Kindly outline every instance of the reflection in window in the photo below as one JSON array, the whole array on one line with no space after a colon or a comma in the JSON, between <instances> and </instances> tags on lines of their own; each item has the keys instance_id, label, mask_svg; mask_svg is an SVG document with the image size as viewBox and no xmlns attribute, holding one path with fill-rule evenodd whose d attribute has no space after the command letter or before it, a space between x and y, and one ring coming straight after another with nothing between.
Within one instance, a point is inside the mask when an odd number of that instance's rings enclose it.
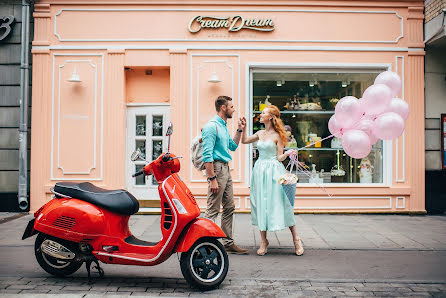
<instances>
[{"instance_id":1,"label":"reflection in window","mask_svg":"<svg viewBox=\"0 0 446 298\"><path fill-rule=\"evenodd\" d=\"M145 160L146 158L146 141L144 140L136 140L135 143L135 148L140 150L141 154L141 158Z\"/></svg>"},{"instance_id":2,"label":"reflection in window","mask_svg":"<svg viewBox=\"0 0 446 298\"><path fill-rule=\"evenodd\" d=\"M135 185L145 185L145 175L140 175L135 177ZM135 165L135 173L141 170L145 166L143 165Z\"/></svg>"},{"instance_id":3,"label":"reflection in window","mask_svg":"<svg viewBox=\"0 0 446 298\"><path fill-rule=\"evenodd\" d=\"M153 119L153 136L162 136L163 130L163 116L155 116L154 114Z\"/></svg>"},{"instance_id":4,"label":"reflection in window","mask_svg":"<svg viewBox=\"0 0 446 298\"><path fill-rule=\"evenodd\" d=\"M136 116L136 136L145 136L146 134L146 116L144 115L140 116Z\"/></svg>"},{"instance_id":5,"label":"reflection in window","mask_svg":"<svg viewBox=\"0 0 446 298\"><path fill-rule=\"evenodd\" d=\"M154 160L160 156L162 154L163 148L162 140L155 140L153 141L152 160Z\"/></svg>"}]
</instances>

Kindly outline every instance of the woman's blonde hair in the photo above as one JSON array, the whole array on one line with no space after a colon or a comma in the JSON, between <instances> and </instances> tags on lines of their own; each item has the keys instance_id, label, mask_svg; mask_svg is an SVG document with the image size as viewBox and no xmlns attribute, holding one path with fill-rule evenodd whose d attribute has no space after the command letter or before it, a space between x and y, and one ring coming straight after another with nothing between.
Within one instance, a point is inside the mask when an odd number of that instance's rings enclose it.
<instances>
[{"instance_id":1,"label":"woman's blonde hair","mask_svg":"<svg viewBox=\"0 0 446 298\"><path fill-rule=\"evenodd\" d=\"M274 105L270 105L266 107L271 118L272 125L274 129L279 135L279 137L283 144L286 146L288 142L288 137L287 137L283 122L280 117L280 111L278 107Z\"/></svg>"}]
</instances>

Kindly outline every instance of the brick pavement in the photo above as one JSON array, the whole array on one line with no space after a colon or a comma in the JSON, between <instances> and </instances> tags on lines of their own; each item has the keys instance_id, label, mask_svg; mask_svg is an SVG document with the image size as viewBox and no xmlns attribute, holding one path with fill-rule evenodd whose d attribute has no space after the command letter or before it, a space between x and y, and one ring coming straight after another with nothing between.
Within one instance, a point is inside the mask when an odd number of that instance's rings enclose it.
<instances>
[{"instance_id":1,"label":"brick pavement","mask_svg":"<svg viewBox=\"0 0 446 298\"><path fill-rule=\"evenodd\" d=\"M446 283L433 282L401 281L330 280L288 280L226 279L218 289L207 292L201 292L188 286L184 279L162 278L111 278L95 279L92 283L88 283L87 278L79 277L57 278L53 277L41 278L26 278L0 277L0 297L7 297L52 297L56 295L63 295L63 297L73 297L124 296L165 296L196 297L200 296L217 297L243 296L248 297L376 297L446 297Z\"/></svg>"}]
</instances>

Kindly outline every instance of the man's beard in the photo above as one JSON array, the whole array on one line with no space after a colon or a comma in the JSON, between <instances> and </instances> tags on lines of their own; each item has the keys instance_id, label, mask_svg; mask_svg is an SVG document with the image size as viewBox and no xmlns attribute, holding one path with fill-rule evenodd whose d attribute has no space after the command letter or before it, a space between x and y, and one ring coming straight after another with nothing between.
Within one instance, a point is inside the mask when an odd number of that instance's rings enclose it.
<instances>
[{"instance_id":1,"label":"man's beard","mask_svg":"<svg viewBox=\"0 0 446 298\"><path fill-rule=\"evenodd\" d=\"M225 112L225 114L226 118L231 119L232 118L232 114L230 114L227 112Z\"/></svg>"}]
</instances>

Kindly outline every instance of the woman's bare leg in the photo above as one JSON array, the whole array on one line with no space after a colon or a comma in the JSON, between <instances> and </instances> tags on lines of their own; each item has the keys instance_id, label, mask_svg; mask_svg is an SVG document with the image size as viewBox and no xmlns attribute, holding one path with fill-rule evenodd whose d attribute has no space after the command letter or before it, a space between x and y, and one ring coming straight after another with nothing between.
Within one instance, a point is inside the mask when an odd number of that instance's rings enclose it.
<instances>
[{"instance_id":1,"label":"woman's bare leg","mask_svg":"<svg viewBox=\"0 0 446 298\"><path fill-rule=\"evenodd\" d=\"M295 251L296 255L300 256L301 255L304 253L304 250L302 242L300 237L298 236L296 227L295 225L290 227L289 228L292 234L294 246L295 246Z\"/></svg>"},{"instance_id":2,"label":"woman's bare leg","mask_svg":"<svg viewBox=\"0 0 446 298\"><path fill-rule=\"evenodd\" d=\"M269 244L268 240L267 239L267 231L260 231L261 241L260 247L257 251L257 254L260 255L265 255L267 252L267 247Z\"/></svg>"}]
</instances>

